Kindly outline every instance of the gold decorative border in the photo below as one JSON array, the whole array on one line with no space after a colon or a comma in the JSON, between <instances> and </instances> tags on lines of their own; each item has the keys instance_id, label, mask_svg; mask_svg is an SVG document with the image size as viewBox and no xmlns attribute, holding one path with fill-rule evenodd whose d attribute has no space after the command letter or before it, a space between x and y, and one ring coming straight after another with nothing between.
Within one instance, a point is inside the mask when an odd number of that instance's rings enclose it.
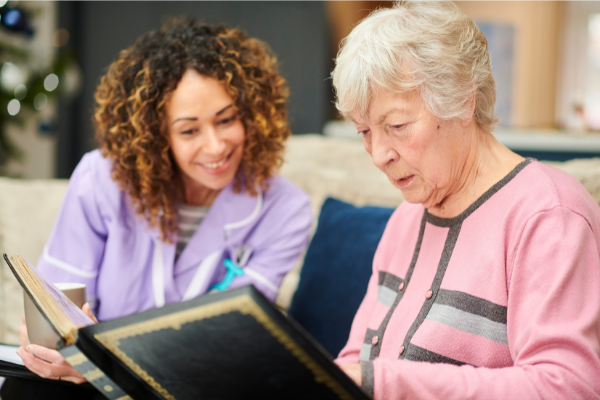
<instances>
[{"instance_id":1,"label":"gold decorative border","mask_svg":"<svg viewBox=\"0 0 600 400\"><path fill-rule=\"evenodd\" d=\"M82 375L90 382L91 382L101 378L105 377L105 375L98 367L94 369L86 372Z\"/></svg>"},{"instance_id":2,"label":"gold decorative border","mask_svg":"<svg viewBox=\"0 0 600 400\"><path fill-rule=\"evenodd\" d=\"M89 361L88 358L82 353L80 352L73 355L67 357L64 359L68 362L67 363L74 367Z\"/></svg>"},{"instance_id":3,"label":"gold decorative border","mask_svg":"<svg viewBox=\"0 0 600 400\"><path fill-rule=\"evenodd\" d=\"M248 295L238 297L185 310L138 323L95 334L94 337L147 383L167 400L175 400L175 398L144 370L120 349L120 340L156 331L167 329L180 330L182 325L236 311L253 317L258 322L308 369L313 373L316 382L324 384L342 400L350 400L354 398L324 369L300 346L267 315L263 309Z\"/></svg>"}]
</instances>

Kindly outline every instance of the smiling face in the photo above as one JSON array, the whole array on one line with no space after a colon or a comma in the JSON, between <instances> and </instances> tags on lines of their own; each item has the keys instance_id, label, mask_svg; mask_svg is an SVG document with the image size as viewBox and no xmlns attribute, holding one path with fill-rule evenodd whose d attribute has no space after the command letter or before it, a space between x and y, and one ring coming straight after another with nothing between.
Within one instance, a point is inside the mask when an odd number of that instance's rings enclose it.
<instances>
[{"instance_id":1,"label":"smiling face","mask_svg":"<svg viewBox=\"0 0 600 400\"><path fill-rule=\"evenodd\" d=\"M450 195L460 188L463 170L469 152L470 140L463 123L454 121L444 122L438 119L427 110L418 96L413 93L378 92L370 104L366 118L362 118L357 111L349 115L355 123L358 132L362 134L365 148L372 158L375 165L386 174L391 182L402 191L404 198L411 203L419 203L429 208L439 205Z\"/></svg>"},{"instance_id":2,"label":"smiling face","mask_svg":"<svg viewBox=\"0 0 600 400\"><path fill-rule=\"evenodd\" d=\"M166 113L172 154L179 168L186 191L219 190L228 185L234 178L241 161L244 147L245 129L233 100L220 81L200 74L194 70L186 70L166 106Z\"/></svg>"}]
</instances>

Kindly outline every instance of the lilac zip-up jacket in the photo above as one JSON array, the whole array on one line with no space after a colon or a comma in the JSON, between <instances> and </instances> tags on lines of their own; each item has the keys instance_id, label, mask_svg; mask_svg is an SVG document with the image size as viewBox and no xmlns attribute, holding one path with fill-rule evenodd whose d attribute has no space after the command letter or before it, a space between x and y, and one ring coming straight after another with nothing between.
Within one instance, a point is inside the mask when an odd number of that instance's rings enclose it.
<instances>
[{"instance_id":1,"label":"lilac zip-up jacket","mask_svg":"<svg viewBox=\"0 0 600 400\"><path fill-rule=\"evenodd\" d=\"M300 254L307 247L312 217L308 196L285 178L278 176L271 179L269 188L255 196L233 192L231 184L222 190L210 208L205 218L175 263L175 243L166 243L160 240L160 230L149 227L147 221L135 213L128 196L111 178L111 162L95 150L85 155L72 175L59 215L37 267L53 282L78 282L86 284L88 300L99 320L108 320L194 298L205 293L225 276L224 258L229 258L244 268L244 275L233 279L230 289L252 284L270 299L274 300L283 277L295 264Z\"/></svg>"}]
</instances>

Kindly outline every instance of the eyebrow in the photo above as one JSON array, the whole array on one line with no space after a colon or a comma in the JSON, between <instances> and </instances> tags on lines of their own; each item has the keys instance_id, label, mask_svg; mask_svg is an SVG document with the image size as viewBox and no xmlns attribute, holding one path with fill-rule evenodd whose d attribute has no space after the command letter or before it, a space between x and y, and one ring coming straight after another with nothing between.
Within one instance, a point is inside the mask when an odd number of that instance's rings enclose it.
<instances>
[{"instance_id":1,"label":"eyebrow","mask_svg":"<svg viewBox=\"0 0 600 400\"><path fill-rule=\"evenodd\" d=\"M398 112L405 114L406 114L406 110L403 108L393 108L389 110L384 114L378 118L378 123L381 123L391 114ZM351 117L347 117L356 125L362 124L356 121Z\"/></svg>"},{"instance_id":2,"label":"eyebrow","mask_svg":"<svg viewBox=\"0 0 600 400\"><path fill-rule=\"evenodd\" d=\"M217 116L221 114L227 110L228 109L234 106L232 105L234 104L231 104L227 106L222 109L215 114Z\"/></svg>"},{"instance_id":3,"label":"eyebrow","mask_svg":"<svg viewBox=\"0 0 600 400\"><path fill-rule=\"evenodd\" d=\"M379 117L378 122L379 123L381 123L391 114L399 112L405 115L406 115L406 110L401 108L393 108L389 110L386 113Z\"/></svg>"},{"instance_id":4,"label":"eyebrow","mask_svg":"<svg viewBox=\"0 0 600 400\"><path fill-rule=\"evenodd\" d=\"M175 124L176 122L183 121L196 121L199 119L196 117L180 117L173 121L171 125ZM234 104L230 104L228 105L217 112L216 111L215 116L218 116L225 112L228 109L234 106L232 105Z\"/></svg>"}]
</instances>

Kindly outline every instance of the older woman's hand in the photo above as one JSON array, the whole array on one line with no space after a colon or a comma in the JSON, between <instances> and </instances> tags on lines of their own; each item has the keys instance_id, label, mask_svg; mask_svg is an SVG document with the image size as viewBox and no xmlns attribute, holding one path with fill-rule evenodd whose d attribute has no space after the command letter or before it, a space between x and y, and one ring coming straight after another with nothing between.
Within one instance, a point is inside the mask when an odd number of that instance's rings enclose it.
<instances>
[{"instance_id":1,"label":"older woman's hand","mask_svg":"<svg viewBox=\"0 0 600 400\"><path fill-rule=\"evenodd\" d=\"M362 372L361 365L359 364L348 364L346 365L339 366L359 387L362 386Z\"/></svg>"},{"instance_id":2,"label":"older woman's hand","mask_svg":"<svg viewBox=\"0 0 600 400\"><path fill-rule=\"evenodd\" d=\"M29 370L46 379L63 380L79 384L87 381L77 370L67 363L63 356L57 351L41 346L29 344L26 325L23 316L23 324L18 328L21 344L16 353L22 358L24 364ZM87 303L81 308L89 317L97 323L98 321L92 313Z\"/></svg>"}]
</instances>

